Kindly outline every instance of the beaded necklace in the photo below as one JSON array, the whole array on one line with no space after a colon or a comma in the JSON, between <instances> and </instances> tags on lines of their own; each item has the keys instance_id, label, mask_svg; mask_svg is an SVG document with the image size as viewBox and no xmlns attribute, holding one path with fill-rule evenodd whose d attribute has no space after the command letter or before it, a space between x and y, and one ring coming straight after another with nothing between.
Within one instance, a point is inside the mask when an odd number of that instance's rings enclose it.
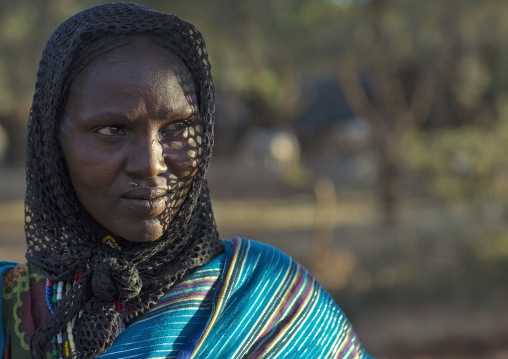
<instances>
[{"instance_id":1,"label":"beaded necklace","mask_svg":"<svg viewBox=\"0 0 508 359\"><path fill-rule=\"evenodd\" d=\"M67 323L66 329L54 336L51 341L53 359L59 359L67 358L72 354L72 358L76 358L76 351L73 332L74 320ZM73 288L69 282L65 283L63 281L55 282L53 280L47 279L46 284L46 303L51 314L54 315L56 307L60 305L64 294L66 295ZM82 271L75 276L75 284L81 275ZM64 290L64 284L65 286L65 293Z\"/></svg>"},{"instance_id":2,"label":"beaded necklace","mask_svg":"<svg viewBox=\"0 0 508 359\"><path fill-rule=\"evenodd\" d=\"M77 318L73 318L72 321L67 322L66 328L52 338L51 343L51 353L54 359L61 359L68 358L77 359L77 354L74 339L74 325ZM81 268L75 275L73 285L69 282L60 281L56 282L50 279L47 279L46 284L46 297L45 297L49 312L53 315L55 314L55 308L60 305L63 297L68 294L72 287L76 285L84 272ZM121 248L112 236L105 236L102 241L106 244L121 252ZM117 336L125 329L125 325L120 315L118 317L118 323ZM117 309L120 313L122 310L122 302L121 298L117 298L114 302ZM78 317L81 317L81 310Z\"/></svg>"}]
</instances>

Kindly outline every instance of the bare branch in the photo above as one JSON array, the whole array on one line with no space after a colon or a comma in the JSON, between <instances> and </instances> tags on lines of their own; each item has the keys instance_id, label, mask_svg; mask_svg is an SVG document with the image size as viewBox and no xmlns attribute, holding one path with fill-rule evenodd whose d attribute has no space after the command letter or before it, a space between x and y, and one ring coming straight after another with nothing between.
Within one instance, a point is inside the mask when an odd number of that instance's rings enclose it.
<instances>
[{"instance_id":1,"label":"bare branch","mask_svg":"<svg viewBox=\"0 0 508 359\"><path fill-rule=\"evenodd\" d=\"M359 79L357 68L353 65L353 61L351 59L342 60L337 76L339 83L346 99L353 112L371 122L373 126L378 128L383 125L382 121L376 109L368 98L367 94Z\"/></svg>"},{"instance_id":2,"label":"bare branch","mask_svg":"<svg viewBox=\"0 0 508 359\"><path fill-rule=\"evenodd\" d=\"M415 120L416 124L422 124L428 117L432 108L436 91L436 84L434 78L426 78L417 82L413 93L412 100L410 107L410 111Z\"/></svg>"}]
</instances>

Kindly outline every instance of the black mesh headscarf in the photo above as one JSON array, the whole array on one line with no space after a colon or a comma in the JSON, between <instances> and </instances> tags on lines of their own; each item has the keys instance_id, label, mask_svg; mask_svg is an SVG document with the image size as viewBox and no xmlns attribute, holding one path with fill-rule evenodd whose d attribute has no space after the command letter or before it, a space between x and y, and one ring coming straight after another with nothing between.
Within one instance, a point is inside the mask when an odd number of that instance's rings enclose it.
<instances>
[{"instance_id":1,"label":"black mesh headscarf","mask_svg":"<svg viewBox=\"0 0 508 359\"><path fill-rule=\"evenodd\" d=\"M91 8L68 19L53 33L46 46L40 64L28 128L27 165L27 188L25 202L26 221L27 259L36 265L52 280L72 281L79 270L84 270L84 274L63 299L53 315L32 336L31 349L33 358L42 358L52 337L66 326L67 322L80 315L75 324L75 339L79 358L94 358L111 346L116 336L119 315L127 325L147 310L178 281L219 254L224 249L217 233L209 198L205 175L211 156L213 140L214 89L204 40L194 26L174 16L159 13L133 3L111 3ZM149 243L132 243L123 241L121 253L103 244L92 229L87 215L75 195L58 141L59 117L68 97L70 85L77 75L102 54L129 43L135 34L147 34L180 58L192 75L198 101L200 122L202 127L202 159L188 195L169 227L160 239ZM110 299L118 296L123 300L121 313Z\"/></svg>"}]
</instances>

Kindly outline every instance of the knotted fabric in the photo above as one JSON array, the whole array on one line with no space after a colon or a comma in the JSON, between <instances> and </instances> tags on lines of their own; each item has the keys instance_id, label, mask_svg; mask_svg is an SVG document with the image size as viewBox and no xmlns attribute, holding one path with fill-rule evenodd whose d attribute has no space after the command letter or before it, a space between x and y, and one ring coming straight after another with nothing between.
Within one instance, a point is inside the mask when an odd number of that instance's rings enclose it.
<instances>
[{"instance_id":1,"label":"knotted fabric","mask_svg":"<svg viewBox=\"0 0 508 359\"><path fill-rule=\"evenodd\" d=\"M213 140L214 90L204 39L194 26L174 16L159 13L133 3L112 3L98 6L84 11L65 21L51 36L42 55L28 126L25 211L26 217L25 230L28 249L26 258L39 267L52 281L73 281L77 272L83 273L55 310L55 314L45 321L32 337L31 348L33 358L44 358L52 337L74 319L78 358L94 358L111 346L116 337L119 321L128 325L149 309L176 283L223 251L216 228L205 179L205 175L211 156ZM192 76L199 107L199 118L203 134L202 148L203 156L189 192L178 212L158 240L148 243L133 243L120 239L121 251L110 248L95 233L88 214L83 209L74 192L58 141L59 119L66 102L72 82L91 62L109 51L129 43L133 35L148 35L180 58Z\"/></svg>"},{"instance_id":2,"label":"knotted fabric","mask_svg":"<svg viewBox=\"0 0 508 359\"><path fill-rule=\"evenodd\" d=\"M95 297L99 300L105 302L113 302L116 298L121 298L125 300L134 298L141 292L142 284L137 268L129 264L126 260L119 258L94 256L93 261L92 289Z\"/></svg>"}]
</instances>

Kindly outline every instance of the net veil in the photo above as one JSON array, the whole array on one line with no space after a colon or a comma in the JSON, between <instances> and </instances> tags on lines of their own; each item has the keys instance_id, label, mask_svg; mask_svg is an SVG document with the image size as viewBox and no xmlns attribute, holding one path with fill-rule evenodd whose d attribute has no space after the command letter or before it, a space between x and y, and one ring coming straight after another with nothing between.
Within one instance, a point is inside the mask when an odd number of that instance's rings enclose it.
<instances>
[{"instance_id":1,"label":"net veil","mask_svg":"<svg viewBox=\"0 0 508 359\"><path fill-rule=\"evenodd\" d=\"M75 339L79 358L95 358L110 347L117 335L119 317L127 325L153 306L162 295L189 273L211 260L223 250L216 228L205 178L205 174L211 157L213 142L214 89L204 39L194 26L174 16L159 13L142 6L130 3L111 3L88 9L68 19L51 36L42 55L28 126L27 165L27 188L25 200L25 230L28 249L25 257L37 266L52 280L73 281L78 270L84 272L55 310L55 314L45 321L32 337L31 348L33 358L44 358L51 338L75 318ZM147 34L180 58L191 74L198 101L202 141L201 148L203 155L187 197L160 239L147 243L122 242L122 252L103 244L91 228L89 218L75 195L58 141L60 115L65 105L72 82L81 71L102 54L129 43L133 35ZM122 298L120 312L112 300Z\"/></svg>"}]
</instances>

